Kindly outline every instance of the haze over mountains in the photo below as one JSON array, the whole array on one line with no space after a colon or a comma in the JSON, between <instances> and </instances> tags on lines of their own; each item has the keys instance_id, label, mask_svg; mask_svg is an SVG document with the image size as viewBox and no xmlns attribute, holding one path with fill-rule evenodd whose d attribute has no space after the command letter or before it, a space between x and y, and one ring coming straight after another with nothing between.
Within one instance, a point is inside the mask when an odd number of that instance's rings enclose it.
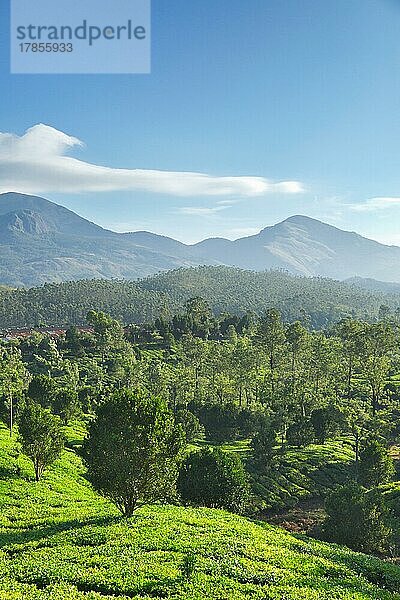
<instances>
[{"instance_id":1,"label":"haze over mountains","mask_svg":"<svg viewBox=\"0 0 400 600\"><path fill-rule=\"evenodd\" d=\"M344 231L305 216L293 216L280 223L262 230L259 234L232 241L221 238L208 239L193 245L187 245L170 238L146 232L117 233L104 229L69 210L43 198L15 193L0 194L0 283L13 286L32 286L47 282L57 282L87 278L119 278L134 279L165 270L202 264L213 265L221 264L259 271L272 268L285 269L292 273L307 276L322 276L340 279L356 277L369 278L386 282L400 282L400 247L382 245L352 232Z\"/></svg>"}]
</instances>

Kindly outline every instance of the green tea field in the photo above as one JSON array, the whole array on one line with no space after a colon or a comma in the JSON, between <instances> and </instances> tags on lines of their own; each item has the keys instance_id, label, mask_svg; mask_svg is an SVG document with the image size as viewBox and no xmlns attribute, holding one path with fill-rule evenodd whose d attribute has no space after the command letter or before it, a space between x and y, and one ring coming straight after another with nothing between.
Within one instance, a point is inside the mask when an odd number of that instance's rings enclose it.
<instances>
[{"instance_id":1,"label":"green tea field","mask_svg":"<svg viewBox=\"0 0 400 600\"><path fill-rule=\"evenodd\" d=\"M96 600L172 598L178 600L239 600L252 598L266 600L322 600L327 599L400 600L400 568L393 564L301 536L293 536L281 529L222 511L209 509L191 509L174 506L149 506L141 508L131 519L123 519L109 503L97 495L85 481L81 461L72 449L64 451L62 458L48 472L40 483L34 483L32 470L28 461L15 451L15 442L10 441L6 429L0 429L0 454L0 600Z\"/></svg>"}]
</instances>

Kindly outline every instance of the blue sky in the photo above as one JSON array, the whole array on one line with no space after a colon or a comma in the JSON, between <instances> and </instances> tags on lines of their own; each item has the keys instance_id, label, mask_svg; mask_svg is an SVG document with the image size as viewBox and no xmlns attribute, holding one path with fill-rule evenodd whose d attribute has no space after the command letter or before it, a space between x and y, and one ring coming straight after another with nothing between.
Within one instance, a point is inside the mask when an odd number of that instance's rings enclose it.
<instances>
[{"instance_id":1,"label":"blue sky","mask_svg":"<svg viewBox=\"0 0 400 600\"><path fill-rule=\"evenodd\" d=\"M201 0L152 0L152 73L148 75L9 75L8 35L0 35L0 132L20 136L40 122L66 135L38 128L20 145L27 153L34 143L48 146L34 181L29 178L31 163L1 186L39 193L104 226L121 231L144 229L190 241L218 235L233 238L252 233L294 214L305 214L385 242L400 244L400 179L399 158L400 124L400 0ZM80 160L82 186L65 184L60 170L57 182L36 180L65 164L63 153ZM90 181L92 164L130 172L102 171L97 190ZM1 0L0 16L4 34L8 28L8 1ZM0 148L0 175L6 173L6 142ZM146 182L138 184L135 169L140 169ZM182 178L184 172L201 173L201 177ZM73 144L72 137L82 141L84 145ZM160 175L160 171L167 172L167 182ZM110 189L108 175L114 182Z\"/></svg>"}]
</instances>

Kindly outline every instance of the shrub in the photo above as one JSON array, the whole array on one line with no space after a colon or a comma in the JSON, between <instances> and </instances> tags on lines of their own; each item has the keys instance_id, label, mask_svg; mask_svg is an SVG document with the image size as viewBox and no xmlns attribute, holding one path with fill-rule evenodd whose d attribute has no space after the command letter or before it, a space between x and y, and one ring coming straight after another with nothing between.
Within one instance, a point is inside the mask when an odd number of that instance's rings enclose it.
<instances>
[{"instance_id":1,"label":"shrub","mask_svg":"<svg viewBox=\"0 0 400 600\"><path fill-rule=\"evenodd\" d=\"M389 512L382 494L376 490L369 492L355 483L335 489L327 498L325 505L327 517L323 525L323 536L326 540L347 546L355 550L370 553L381 553L387 549L392 533L389 523Z\"/></svg>"},{"instance_id":2,"label":"shrub","mask_svg":"<svg viewBox=\"0 0 400 600\"><path fill-rule=\"evenodd\" d=\"M378 486L382 484L390 482L393 477L395 472L394 463L387 450L378 440L369 440L363 447L360 453L360 459L358 467L358 475L359 483L365 487L369 488Z\"/></svg>"},{"instance_id":3,"label":"shrub","mask_svg":"<svg viewBox=\"0 0 400 600\"><path fill-rule=\"evenodd\" d=\"M193 552L185 554L182 560L180 567L181 572L183 578L188 579L192 578L195 572L197 564L197 557Z\"/></svg>"},{"instance_id":4,"label":"shrub","mask_svg":"<svg viewBox=\"0 0 400 600\"><path fill-rule=\"evenodd\" d=\"M236 512L243 512L248 504L250 491L248 480L242 462L238 456L218 449L205 448L199 451L191 453L186 459L181 467L178 479L178 489L184 502L200 506L205 506L215 508L224 508Z\"/></svg>"}]
</instances>

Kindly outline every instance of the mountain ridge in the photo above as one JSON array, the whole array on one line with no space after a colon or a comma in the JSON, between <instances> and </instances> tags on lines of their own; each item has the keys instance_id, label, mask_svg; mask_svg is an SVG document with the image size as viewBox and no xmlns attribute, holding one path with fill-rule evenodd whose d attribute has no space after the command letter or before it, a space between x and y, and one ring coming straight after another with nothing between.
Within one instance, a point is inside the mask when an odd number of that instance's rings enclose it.
<instances>
[{"instance_id":1,"label":"mountain ridge","mask_svg":"<svg viewBox=\"0 0 400 600\"><path fill-rule=\"evenodd\" d=\"M31 286L43 283L92 278L106 278L136 279L162 271L184 267L204 265L224 265L259 271L271 269L283 269L298 275L328 277L341 280L358 277L388 282L400 282L400 247L384 245L353 232L346 231L304 215L294 215L279 223L265 227L257 234L232 240L219 237L209 238L190 245L166 236L144 231L119 233L103 228L62 206L37 196L9 192L0 195L0 284L16 286Z\"/></svg>"}]
</instances>

